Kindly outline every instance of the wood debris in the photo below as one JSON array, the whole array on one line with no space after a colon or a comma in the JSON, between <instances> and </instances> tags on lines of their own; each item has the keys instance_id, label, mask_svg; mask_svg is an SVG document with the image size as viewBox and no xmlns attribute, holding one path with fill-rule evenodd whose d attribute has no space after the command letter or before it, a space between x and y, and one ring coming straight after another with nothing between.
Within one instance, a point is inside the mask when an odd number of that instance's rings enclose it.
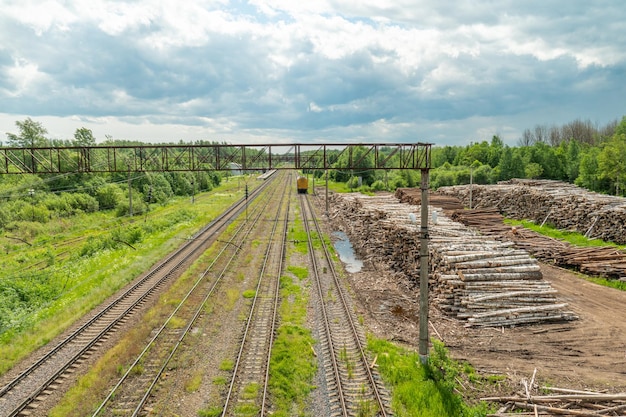
<instances>
[{"instance_id":1,"label":"wood debris","mask_svg":"<svg viewBox=\"0 0 626 417\"><path fill-rule=\"evenodd\" d=\"M626 416L626 393L612 393L576 390L544 386L540 388L533 382L535 374L529 384L527 380L521 380L525 391L513 395L481 398L482 401L494 402L505 404L496 413L488 414L488 417L553 416L582 416L589 417L612 416Z\"/></svg>"}]
</instances>

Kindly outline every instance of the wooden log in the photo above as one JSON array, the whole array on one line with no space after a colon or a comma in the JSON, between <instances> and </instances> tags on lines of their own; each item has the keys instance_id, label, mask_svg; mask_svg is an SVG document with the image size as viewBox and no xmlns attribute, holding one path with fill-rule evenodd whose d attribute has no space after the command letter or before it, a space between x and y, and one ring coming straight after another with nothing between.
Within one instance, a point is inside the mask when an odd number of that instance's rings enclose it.
<instances>
[{"instance_id":1,"label":"wooden log","mask_svg":"<svg viewBox=\"0 0 626 417\"><path fill-rule=\"evenodd\" d=\"M501 273L495 272L491 273L471 274L465 274L458 270L459 277L464 281L492 281L515 280L524 279L533 280L541 280L544 276L538 271L522 273Z\"/></svg>"}]
</instances>

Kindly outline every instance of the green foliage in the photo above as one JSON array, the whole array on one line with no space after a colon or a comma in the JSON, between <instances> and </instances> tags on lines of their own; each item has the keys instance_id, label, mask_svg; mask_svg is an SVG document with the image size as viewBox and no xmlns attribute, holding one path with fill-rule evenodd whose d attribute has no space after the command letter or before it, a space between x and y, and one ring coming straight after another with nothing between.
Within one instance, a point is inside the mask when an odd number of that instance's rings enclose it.
<instances>
[{"instance_id":1,"label":"green foliage","mask_svg":"<svg viewBox=\"0 0 626 417\"><path fill-rule=\"evenodd\" d=\"M124 200L124 193L120 186L116 184L107 184L97 189L95 196L99 204L99 207L106 210L115 208L120 202Z\"/></svg>"},{"instance_id":2,"label":"green foliage","mask_svg":"<svg viewBox=\"0 0 626 417\"><path fill-rule=\"evenodd\" d=\"M487 405L483 403L473 406L467 406L456 392L458 389L456 379L463 370L463 366L449 358L444 345L440 342L433 340L433 348L430 354L429 364L425 366L420 365L420 359L417 353L408 351L389 342L369 337L368 342L368 348L378 359L379 370L383 378L392 391L392 407L396 416L403 417L417 416L430 417L472 417L485 416L489 410Z\"/></svg>"},{"instance_id":3,"label":"green foliage","mask_svg":"<svg viewBox=\"0 0 626 417\"><path fill-rule=\"evenodd\" d=\"M78 192L76 193L62 193L58 195L52 194L47 194L44 198L42 202L50 212L54 212L56 216L63 217L70 217L82 213L90 213L98 211L99 207L99 203L97 199L88 194Z\"/></svg>"},{"instance_id":4,"label":"green foliage","mask_svg":"<svg viewBox=\"0 0 626 417\"><path fill-rule=\"evenodd\" d=\"M374 182L371 187L372 191L382 191L387 190L387 186L385 184L382 180L378 180Z\"/></svg>"},{"instance_id":5,"label":"green foliage","mask_svg":"<svg viewBox=\"0 0 626 417\"><path fill-rule=\"evenodd\" d=\"M474 175L473 182L477 184L487 184L514 178L547 179L569 181L593 191L622 195L626 194L626 116L618 126L613 129L606 128L607 135L597 133L592 139L588 132L583 135L587 140L583 141L576 139L582 132L565 133L578 127L586 131L592 128L582 123L573 123L561 132L557 129L539 129L533 134L529 129L525 134L536 139L524 142L524 146L512 147L505 145L499 137L494 136L490 144L485 141L464 146L454 146L434 147L432 151L433 168L430 173L430 184L432 188L469 183L469 166L474 166ZM410 186L400 177L397 181L390 181L390 188ZM552 145L548 144L549 137Z\"/></svg>"},{"instance_id":6,"label":"green foliage","mask_svg":"<svg viewBox=\"0 0 626 417\"><path fill-rule=\"evenodd\" d=\"M595 277L589 277L586 279L599 285L617 289L622 291L626 291L626 282L618 280Z\"/></svg>"},{"instance_id":7,"label":"green foliage","mask_svg":"<svg viewBox=\"0 0 626 417\"><path fill-rule=\"evenodd\" d=\"M448 186L462 184L469 184L471 177L473 184L489 184L494 183L496 179L496 175L493 169L488 165L482 165L476 161L470 166L453 166L447 163L438 168L431 170L430 177L430 184L432 188L436 189L443 186Z\"/></svg>"},{"instance_id":8,"label":"green foliage","mask_svg":"<svg viewBox=\"0 0 626 417\"><path fill-rule=\"evenodd\" d=\"M331 178L338 182L345 182L354 177L361 177L364 185L371 185L374 181L374 172L372 169L374 166L374 157L372 153L368 153L368 148L361 146L357 147L352 147L341 153L337 159L333 166L340 169L338 169L331 171ZM354 169L350 170L340 170L341 167L353 166Z\"/></svg>"},{"instance_id":9,"label":"green foliage","mask_svg":"<svg viewBox=\"0 0 626 417\"><path fill-rule=\"evenodd\" d=\"M601 246L616 247L626 249L626 246L620 246L610 242L606 242L599 239L589 239L582 234L577 232L561 230L554 227L548 223L542 226L540 226L531 221L526 220L518 221L520 220L505 219L505 224L517 225L521 225L540 234L564 241L576 246L587 247L596 247Z\"/></svg>"},{"instance_id":10,"label":"green foliage","mask_svg":"<svg viewBox=\"0 0 626 417\"><path fill-rule=\"evenodd\" d=\"M310 330L305 327L308 301L307 294L302 288L303 281L308 275L308 269L299 266L291 265L287 269L298 278L297 282L291 276L281 276L280 284L281 303L280 307L281 323L273 346L270 365L270 377L269 384L276 416L304 416L309 393L314 389L312 383L317 368L313 348L315 341L312 336Z\"/></svg>"},{"instance_id":11,"label":"green foliage","mask_svg":"<svg viewBox=\"0 0 626 417\"><path fill-rule=\"evenodd\" d=\"M37 147L46 146L48 141L45 136L48 132L43 126L41 122L35 122L29 117L23 121L16 121L15 123L19 131L19 134L7 133L8 142L10 146L19 147Z\"/></svg>"},{"instance_id":12,"label":"green foliage","mask_svg":"<svg viewBox=\"0 0 626 417\"><path fill-rule=\"evenodd\" d=\"M609 180L614 186L616 195L622 195L626 185L626 133L616 134L605 144L598 156L598 168L600 173L599 177Z\"/></svg>"},{"instance_id":13,"label":"green foliage","mask_svg":"<svg viewBox=\"0 0 626 417\"><path fill-rule=\"evenodd\" d=\"M74 136L73 145L78 146L91 146L95 145L95 139L91 130L83 127L76 129Z\"/></svg>"},{"instance_id":14,"label":"green foliage","mask_svg":"<svg viewBox=\"0 0 626 417\"><path fill-rule=\"evenodd\" d=\"M175 236L186 237L220 213L237 198L228 184L208 202L201 197L193 206L186 197L172 206L156 208L149 216L132 219L126 218L116 219L111 212L84 213L82 209L88 210L96 197L85 192L54 194L42 191L44 187L39 184L35 195L14 199L0 203L0 212L5 230L0 237L1 248L0 267L3 272L0 276L0 373L4 372L18 360L56 335L96 305L142 272L182 241ZM0 177L0 187L7 186L3 191L17 187L28 190L30 183ZM40 211L45 211L45 223L38 219ZM31 220L34 206L35 221ZM23 214L27 219L21 220Z\"/></svg>"},{"instance_id":15,"label":"green foliage","mask_svg":"<svg viewBox=\"0 0 626 417\"><path fill-rule=\"evenodd\" d=\"M525 178L535 179L540 178L543 173L543 168L540 164L534 162L528 163L525 168Z\"/></svg>"}]
</instances>

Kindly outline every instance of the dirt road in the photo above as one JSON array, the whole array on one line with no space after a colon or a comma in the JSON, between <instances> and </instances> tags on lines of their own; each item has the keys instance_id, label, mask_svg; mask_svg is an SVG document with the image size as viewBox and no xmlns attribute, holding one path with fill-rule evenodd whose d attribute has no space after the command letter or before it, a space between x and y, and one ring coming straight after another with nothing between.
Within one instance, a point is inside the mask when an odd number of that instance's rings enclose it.
<instances>
[{"instance_id":1,"label":"dirt road","mask_svg":"<svg viewBox=\"0 0 626 417\"><path fill-rule=\"evenodd\" d=\"M560 300L569 303L569 308L579 316L579 321L499 329L467 329L462 323L439 312L435 306L431 306L431 336L442 338L455 359L469 361L480 373L506 375L513 386L525 377L530 379L536 367L539 383L566 388L626 391L626 293L591 283L568 271L543 264L541 268L545 277L559 293ZM352 288L357 288L355 296L360 300L360 308L374 334L407 344L417 349L418 333L418 290L385 274L382 270L374 271L374 266L366 267L367 271L351 274Z\"/></svg>"},{"instance_id":2,"label":"dirt road","mask_svg":"<svg viewBox=\"0 0 626 417\"><path fill-rule=\"evenodd\" d=\"M623 391L626 387L626 321L624 317L626 310L626 293L591 283L570 272L547 265L542 265L543 276L559 292L559 296L581 318L576 322L506 329L502 332L494 329L477 331L443 326L447 331L454 329L454 333L443 334L454 356L466 358L477 367L515 376L531 376L535 367L539 377L551 384Z\"/></svg>"}]
</instances>

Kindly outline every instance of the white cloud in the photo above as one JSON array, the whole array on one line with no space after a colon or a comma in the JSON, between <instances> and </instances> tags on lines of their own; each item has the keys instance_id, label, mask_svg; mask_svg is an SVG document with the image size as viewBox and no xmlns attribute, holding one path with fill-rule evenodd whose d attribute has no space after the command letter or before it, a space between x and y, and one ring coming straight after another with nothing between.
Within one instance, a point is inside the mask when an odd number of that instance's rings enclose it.
<instances>
[{"instance_id":1,"label":"white cloud","mask_svg":"<svg viewBox=\"0 0 626 417\"><path fill-rule=\"evenodd\" d=\"M18 0L16 1L9 1L2 5L0 14L26 25L31 28L39 36L50 30L55 29L64 31L69 30L69 25L76 21L76 16L65 7L57 1Z\"/></svg>"},{"instance_id":2,"label":"white cloud","mask_svg":"<svg viewBox=\"0 0 626 417\"><path fill-rule=\"evenodd\" d=\"M562 123L581 117L605 122L621 116L626 85L622 80L626 63L626 34L621 30L626 13L622 7L578 1L562 0L538 7L510 0L497 2L461 0L453 4L431 0L331 0L309 1L275 0L232 1L125 0L4 1L0 13L0 109L10 114L60 118L65 126L77 119L112 130L115 137L134 137L144 130L147 141L165 132L170 135L222 135L254 141L274 135L286 138L335 138L358 140L415 140L419 135L445 142L461 142L470 136L492 137L486 131L496 129L511 136L536 123Z\"/></svg>"},{"instance_id":3,"label":"white cloud","mask_svg":"<svg viewBox=\"0 0 626 417\"><path fill-rule=\"evenodd\" d=\"M20 97L25 95L30 92L38 86L46 82L47 78L46 74L40 72L38 67L35 63L29 62L23 59L16 59L11 67L4 67L3 71L11 87L5 90L5 94L11 97Z\"/></svg>"}]
</instances>

